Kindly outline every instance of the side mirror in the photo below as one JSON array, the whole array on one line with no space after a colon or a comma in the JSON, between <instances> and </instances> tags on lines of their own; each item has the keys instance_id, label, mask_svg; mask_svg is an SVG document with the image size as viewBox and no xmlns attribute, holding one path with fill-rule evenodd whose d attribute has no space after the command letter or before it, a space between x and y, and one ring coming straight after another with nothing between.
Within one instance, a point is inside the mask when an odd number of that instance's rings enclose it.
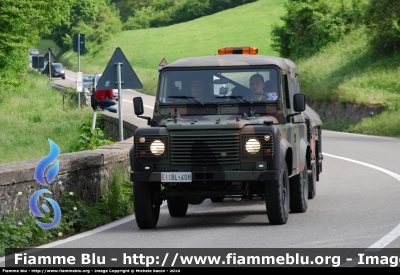
<instances>
[{"instance_id":1,"label":"side mirror","mask_svg":"<svg viewBox=\"0 0 400 275\"><path fill-rule=\"evenodd\" d=\"M133 98L134 111L137 116L137 117L142 118L147 120L147 124L151 126L151 127L155 127L156 125L156 121L152 119L151 118L151 117L142 116L142 115L144 112L143 106L143 102L141 97L137 97Z\"/></svg>"},{"instance_id":2,"label":"side mirror","mask_svg":"<svg viewBox=\"0 0 400 275\"><path fill-rule=\"evenodd\" d=\"M135 115L137 115L138 116L143 114L144 112L143 106L143 102L141 97L135 97L134 99L133 97L133 102Z\"/></svg>"},{"instance_id":3,"label":"side mirror","mask_svg":"<svg viewBox=\"0 0 400 275\"><path fill-rule=\"evenodd\" d=\"M299 112L300 112L304 111L306 107L305 98L305 94L301 94L303 93L299 94L295 94L293 97L293 99L294 111Z\"/></svg>"},{"instance_id":4,"label":"side mirror","mask_svg":"<svg viewBox=\"0 0 400 275\"><path fill-rule=\"evenodd\" d=\"M295 112L296 113L288 114L286 117L286 122L290 122L290 118L300 114L300 112L304 111L306 107L305 99L305 95L303 94L295 94L293 97L293 108Z\"/></svg>"}]
</instances>

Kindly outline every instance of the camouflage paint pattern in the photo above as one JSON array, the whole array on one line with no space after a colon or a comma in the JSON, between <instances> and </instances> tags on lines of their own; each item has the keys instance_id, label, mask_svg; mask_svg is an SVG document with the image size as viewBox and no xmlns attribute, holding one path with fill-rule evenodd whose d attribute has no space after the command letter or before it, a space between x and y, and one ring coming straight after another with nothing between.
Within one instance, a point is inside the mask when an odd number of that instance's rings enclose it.
<instances>
[{"instance_id":1,"label":"camouflage paint pattern","mask_svg":"<svg viewBox=\"0 0 400 275\"><path fill-rule=\"evenodd\" d=\"M279 88L281 97L271 102L247 102L236 100L197 103L188 101L176 102L162 102L157 94L152 120L154 127L138 128L134 135L134 144L130 152L131 166L131 181L161 183L161 172L192 172L192 182L163 182L164 189L161 193L162 200L174 197L184 197L189 204L199 204L206 198L217 196L240 195L244 198L264 195L263 185L271 181L277 181L281 176L281 170L285 162L288 168L289 177L295 176L305 169L310 169L311 164L321 162L321 130L322 123L316 113L307 106L304 112L294 115L294 95L301 93L295 64L290 60L278 57L254 55L223 55L187 58L181 59L162 68L159 80L159 90L161 85L163 74L173 71L175 73L209 69L218 70L218 68L233 69L275 68L278 72ZM248 153L244 146L249 139L258 139L261 149L255 154ZM165 144L165 151L159 155L152 154L150 148L153 140L158 140ZM323 170L320 165L319 173Z\"/></svg>"}]
</instances>

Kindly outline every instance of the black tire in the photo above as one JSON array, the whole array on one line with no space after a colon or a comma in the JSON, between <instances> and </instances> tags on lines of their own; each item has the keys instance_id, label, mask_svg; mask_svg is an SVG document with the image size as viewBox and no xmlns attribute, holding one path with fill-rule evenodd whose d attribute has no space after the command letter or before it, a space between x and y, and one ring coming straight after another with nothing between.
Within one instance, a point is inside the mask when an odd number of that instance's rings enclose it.
<instances>
[{"instance_id":1,"label":"black tire","mask_svg":"<svg viewBox=\"0 0 400 275\"><path fill-rule=\"evenodd\" d=\"M160 193L160 184L158 183L138 182L134 182L134 203L135 219L137 224L140 229L151 229L156 227L159 218L160 210L160 205L161 199L158 197Z\"/></svg>"},{"instance_id":2,"label":"black tire","mask_svg":"<svg viewBox=\"0 0 400 275\"><path fill-rule=\"evenodd\" d=\"M185 199L181 198L177 197L179 198L173 198L167 199L167 203L169 212L171 217L183 217L186 215L188 207L188 204Z\"/></svg>"},{"instance_id":3,"label":"black tire","mask_svg":"<svg viewBox=\"0 0 400 275\"><path fill-rule=\"evenodd\" d=\"M212 202L216 203L220 202L224 202L223 201L225 197L223 196L219 196L215 197L212 197L210 198Z\"/></svg>"},{"instance_id":4,"label":"black tire","mask_svg":"<svg viewBox=\"0 0 400 275\"><path fill-rule=\"evenodd\" d=\"M316 193L316 186L317 188L316 179L316 164L312 164L311 169L312 170L308 170L308 184L309 188L308 193L308 199L312 199L315 197Z\"/></svg>"},{"instance_id":5,"label":"black tire","mask_svg":"<svg viewBox=\"0 0 400 275\"><path fill-rule=\"evenodd\" d=\"M276 181L270 181L265 184L265 200L268 219L270 224L277 225L286 224L289 214L289 209L290 193L288 173L286 162L284 166L281 170L280 180Z\"/></svg>"},{"instance_id":6,"label":"black tire","mask_svg":"<svg viewBox=\"0 0 400 275\"><path fill-rule=\"evenodd\" d=\"M290 211L293 213L303 213L307 211L308 205L307 201L308 199L308 175L306 167L305 167L298 175L294 176L290 179Z\"/></svg>"}]
</instances>

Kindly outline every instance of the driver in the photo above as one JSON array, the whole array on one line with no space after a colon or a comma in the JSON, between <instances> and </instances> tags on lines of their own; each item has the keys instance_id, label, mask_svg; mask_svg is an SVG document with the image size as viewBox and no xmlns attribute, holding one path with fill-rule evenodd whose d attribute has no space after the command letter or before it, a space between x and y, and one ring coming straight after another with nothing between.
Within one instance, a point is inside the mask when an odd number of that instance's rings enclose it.
<instances>
[{"instance_id":1,"label":"driver","mask_svg":"<svg viewBox=\"0 0 400 275\"><path fill-rule=\"evenodd\" d=\"M249 94L249 99L252 100L262 100L263 97L264 99L266 95L263 93L264 87L264 79L262 75L258 74L255 74L251 76L249 80L249 86L252 94L250 96ZM259 95L256 94L259 93Z\"/></svg>"},{"instance_id":2,"label":"driver","mask_svg":"<svg viewBox=\"0 0 400 275\"><path fill-rule=\"evenodd\" d=\"M209 96L211 96L203 79L196 77L191 83L191 88L192 96L196 97L194 98L201 101L207 101L213 99Z\"/></svg>"},{"instance_id":3,"label":"driver","mask_svg":"<svg viewBox=\"0 0 400 275\"><path fill-rule=\"evenodd\" d=\"M195 98L199 98L199 99L204 96L206 88L206 87L202 80L198 78L196 79L194 79L191 83L191 88L192 94Z\"/></svg>"}]
</instances>

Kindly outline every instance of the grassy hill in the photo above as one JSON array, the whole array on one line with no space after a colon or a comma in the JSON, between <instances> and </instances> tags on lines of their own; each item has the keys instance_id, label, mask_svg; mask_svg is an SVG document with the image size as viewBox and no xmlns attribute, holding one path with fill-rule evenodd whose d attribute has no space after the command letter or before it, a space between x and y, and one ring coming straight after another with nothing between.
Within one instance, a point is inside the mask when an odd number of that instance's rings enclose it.
<instances>
[{"instance_id":1,"label":"grassy hill","mask_svg":"<svg viewBox=\"0 0 400 275\"><path fill-rule=\"evenodd\" d=\"M333 122L327 118L323 118L324 124L331 129L364 134L400 137L400 55L386 56L378 56L370 51L368 46L370 42L365 28L361 26L339 41L326 47L319 53L308 59L297 61L302 92L306 94L308 98L316 101L350 103L361 106L378 105L386 107L384 112L371 118L364 118L359 124L352 124L345 120Z\"/></svg>"},{"instance_id":2,"label":"grassy hill","mask_svg":"<svg viewBox=\"0 0 400 275\"><path fill-rule=\"evenodd\" d=\"M169 64L180 58L192 56L212 55L216 54L219 48L230 46L258 46L260 54L271 55L279 55L270 47L270 34L272 24L280 21L279 17L285 13L284 4L287 0L259 0L259 1L241 6L188 22L160 28L126 31L116 34L108 46L100 52L90 55L81 55L80 61L81 71L88 73L103 72L116 48L119 47L125 55L144 86L142 92L155 95L156 81L158 77L158 65L164 57ZM62 55L60 59L68 68L77 69L78 65L77 53L71 51Z\"/></svg>"},{"instance_id":3,"label":"grassy hill","mask_svg":"<svg viewBox=\"0 0 400 275\"><path fill-rule=\"evenodd\" d=\"M155 95L158 75L157 71L159 62L164 58L170 63L178 59L193 56L212 55L217 53L218 48L229 46L258 46L259 54L276 56L279 54L271 49L271 27L275 24L280 24L280 17L286 12L284 8L285 0L259 0L259 1L241 6L188 22L160 28L128 31L124 31L115 35L107 47L96 53L81 56L81 71L88 73L103 72L116 48L120 47L144 86L141 92ZM325 129L329 129L367 134L391 136L400 137L400 83L398 79L400 67L400 55L388 57L379 57L369 52L369 41L364 28L360 26L341 41L326 47L318 54L310 58L302 60L293 60L298 66L301 88L310 100L346 103L347 102L362 105L382 105L386 107L386 111L372 118L366 118L361 123L354 125L346 121L334 122L327 118L323 118ZM75 52L69 51L60 57L63 63L73 70L77 68L78 58Z\"/></svg>"}]
</instances>

